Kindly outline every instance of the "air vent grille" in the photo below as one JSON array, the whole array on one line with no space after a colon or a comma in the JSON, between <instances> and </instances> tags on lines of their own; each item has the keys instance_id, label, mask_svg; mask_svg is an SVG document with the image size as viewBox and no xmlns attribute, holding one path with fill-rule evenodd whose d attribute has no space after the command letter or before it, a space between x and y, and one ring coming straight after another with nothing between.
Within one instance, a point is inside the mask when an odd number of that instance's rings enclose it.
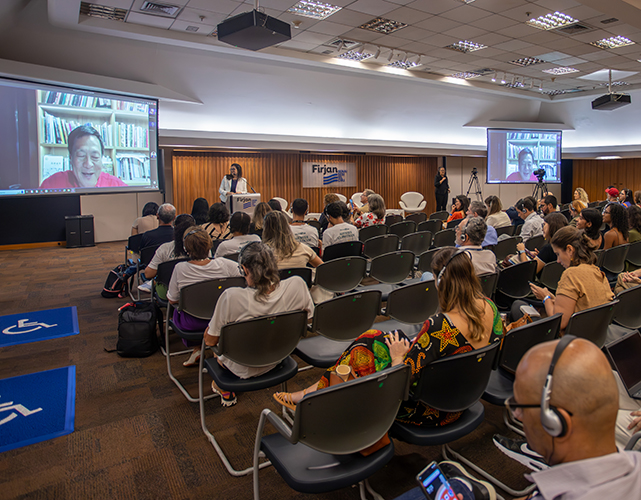
<instances>
[{"instance_id":1,"label":"air vent grille","mask_svg":"<svg viewBox=\"0 0 641 500\"><path fill-rule=\"evenodd\" d=\"M595 30L596 28L586 24L582 23L576 23L571 25L559 28L551 31L571 36L590 32Z\"/></svg>"},{"instance_id":2,"label":"air vent grille","mask_svg":"<svg viewBox=\"0 0 641 500\"><path fill-rule=\"evenodd\" d=\"M145 13L159 15L161 16L175 18L183 7L172 5L159 3L155 2L146 1L141 5L140 11Z\"/></svg>"}]
</instances>

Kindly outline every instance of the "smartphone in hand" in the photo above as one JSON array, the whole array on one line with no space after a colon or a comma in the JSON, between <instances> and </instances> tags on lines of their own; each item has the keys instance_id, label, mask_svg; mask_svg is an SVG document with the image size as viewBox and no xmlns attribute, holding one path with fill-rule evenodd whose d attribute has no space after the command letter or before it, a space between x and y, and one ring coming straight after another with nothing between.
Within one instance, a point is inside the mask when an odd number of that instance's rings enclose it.
<instances>
[{"instance_id":1,"label":"smartphone in hand","mask_svg":"<svg viewBox=\"0 0 641 500\"><path fill-rule=\"evenodd\" d=\"M457 500L457 497L448 481L439 467L436 461L433 461L415 477L428 500Z\"/></svg>"}]
</instances>

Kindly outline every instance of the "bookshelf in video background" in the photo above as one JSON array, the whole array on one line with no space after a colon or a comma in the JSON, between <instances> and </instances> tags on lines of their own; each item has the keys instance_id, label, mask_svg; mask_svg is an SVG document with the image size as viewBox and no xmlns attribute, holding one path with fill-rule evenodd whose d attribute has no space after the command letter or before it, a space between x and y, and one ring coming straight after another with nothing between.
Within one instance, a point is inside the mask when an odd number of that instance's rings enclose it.
<instances>
[{"instance_id":1,"label":"bookshelf in video background","mask_svg":"<svg viewBox=\"0 0 641 500\"><path fill-rule=\"evenodd\" d=\"M506 176L518 170L518 156L520 151L525 148L529 148L533 153L534 165L534 169L543 168L547 171L545 178L549 179L553 179L557 178L557 134L551 134L527 132L507 133L507 171Z\"/></svg>"},{"instance_id":2,"label":"bookshelf in video background","mask_svg":"<svg viewBox=\"0 0 641 500\"><path fill-rule=\"evenodd\" d=\"M103 158L103 171L116 176L129 185L148 185L150 181L148 107L145 103L133 102L51 91L37 91L40 176L40 182L57 172L71 169L67 145L67 137L72 130L81 125L90 124L100 133L105 147Z\"/></svg>"}]
</instances>

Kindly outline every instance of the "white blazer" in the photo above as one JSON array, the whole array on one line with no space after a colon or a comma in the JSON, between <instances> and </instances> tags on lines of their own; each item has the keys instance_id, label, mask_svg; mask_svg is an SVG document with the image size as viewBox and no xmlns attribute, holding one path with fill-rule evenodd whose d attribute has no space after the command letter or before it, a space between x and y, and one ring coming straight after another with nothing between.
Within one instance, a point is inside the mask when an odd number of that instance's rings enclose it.
<instances>
[{"instance_id":1,"label":"white blazer","mask_svg":"<svg viewBox=\"0 0 641 500\"><path fill-rule=\"evenodd\" d=\"M227 192L231 191L232 180L224 176L221 182L219 190L220 195L220 199L222 203L226 203L227 199ZM241 177L237 182L236 189L236 193L241 194L247 193L247 182L245 178Z\"/></svg>"}]
</instances>

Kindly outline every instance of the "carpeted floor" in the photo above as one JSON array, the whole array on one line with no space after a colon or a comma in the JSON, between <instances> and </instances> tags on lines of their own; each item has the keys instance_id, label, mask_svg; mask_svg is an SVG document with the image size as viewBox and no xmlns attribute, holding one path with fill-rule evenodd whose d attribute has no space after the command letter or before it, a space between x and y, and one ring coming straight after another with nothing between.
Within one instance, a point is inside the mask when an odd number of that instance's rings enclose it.
<instances>
[{"instance_id":1,"label":"carpeted floor","mask_svg":"<svg viewBox=\"0 0 641 500\"><path fill-rule=\"evenodd\" d=\"M77 385L75 431L70 435L0 454L0 499L195 499L252 498L252 476L235 478L228 475L215 452L201 431L197 404L187 402L167 376L164 356L159 353L144 359L124 359L103 350L115 346L117 330L117 310L126 300L101 298L100 294L107 272L124 260L123 243L109 243L82 249L54 248L0 252L3 285L0 289L0 310L2 315L74 305L78 308L80 335L0 349L0 378L40 371L73 364L77 366ZM239 403L233 408L222 408L217 399L207 402L207 420L236 469L250 465L258 416L262 408L278 409L271 398L274 389L239 395ZM501 408L486 405L486 420L476 431L452 446L514 486L523 487L528 484L523 478L524 468L500 454L490 442L495 432L505 433ZM372 487L389 500L415 486L415 476L429 461L440 458L440 448L418 447L396 442L396 455L388 465L371 479ZM297 493L290 489L271 467L260 471L261 497L266 500L314 498L358 499L358 488L350 488L314 497ZM194 394L198 391L196 370L183 368L180 359L174 358L175 373L182 380L193 381L188 385ZM290 390L298 390L318 379L321 370L315 369L298 374L289 384Z\"/></svg>"}]
</instances>

